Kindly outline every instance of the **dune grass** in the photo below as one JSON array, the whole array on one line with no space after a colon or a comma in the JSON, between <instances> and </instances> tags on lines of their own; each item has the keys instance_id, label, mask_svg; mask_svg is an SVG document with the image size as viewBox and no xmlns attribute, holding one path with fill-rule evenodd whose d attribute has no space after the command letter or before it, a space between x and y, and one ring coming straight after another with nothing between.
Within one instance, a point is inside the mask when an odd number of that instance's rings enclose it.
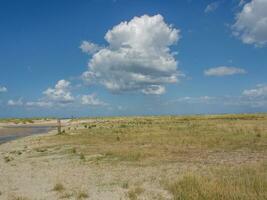
<instances>
[{"instance_id":1,"label":"dune grass","mask_svg":"<svg viewBox=\"0 0 267 200\"><path fill-rule=\"evenodd\" d=\"M53 188L53 191L59 192L63 192L61 191L65 190L65 188L62 183L56 183Z\"/></svg>"},{"instance_id":2,"label":"dune grass","mask_svg":"<svg viewBox=\"0 0 267 200\"><path fill-rule=\"evenodd\" d=\"M267 130L267 119L266 115L235 115L226 116L184 117L146 117L118 118L100 121L92 123L88 123L86 127L94 126L91 128L85 128L83 123L78 128L69 130L63 135L50 136L46 138L46 144L55 145L65 145L72 146L84 159L87 155L98 154L102 155L100 160L136 162L141 161L177 161L177 159L188 157L194 159L195 156L205 158L209 152L229 152L233 151L256 152L266 152Z\"/></svg>"},{"instance_id":3,"label":"dune grass","mask_svg":"<svg viewBox=\"0 0 267 200\"><path fill-rule=\"evenodd\" d=\"M218 167L208 172L208 174L202 175L194 173L189 173L184 175L179 179L168 184L166 187L173 195L175 200L182 200L186 199L197 200L201 199L206 200L233 200L237 199L248 200L262 200L267 199L267 172L267 163L260 164L248 167L249 166L243 167L245 166L234 168L234 169L222 167Z\"/></svg>"},{"instance_id":4,"label":"dune grass","mask_svg":"<svg viewBox=\"0 0 267 200\"><path fill-rule=\"evenodd\" d=\"M179 174L173 174L170 179L166 179L162 187L172 195L174 200L191 199L216 199L220 200L243 199L266 199L267 177L267 163L262 161L267 157L267 115L263 114L250 114L246 115L222 115L200 116L186 116L181 117L175 116L131 117L104 118L92 120L88 123L84 122L77 125L66 128L66 133L61 135L50 135L42 138L38 145L48 149L61 149L53 152L64 154L70 158L80 160L83 165L87 163L101 165L107 164L111 166L125 165L130 167L134 166L143 167L148 166L159 167L167 164L178 163L185 165L196 166L194 171L184 171ZM128 199L136 199L146 191L128 188L128 182L123 188L128 190Z\"/></svg>"}]
</instances>

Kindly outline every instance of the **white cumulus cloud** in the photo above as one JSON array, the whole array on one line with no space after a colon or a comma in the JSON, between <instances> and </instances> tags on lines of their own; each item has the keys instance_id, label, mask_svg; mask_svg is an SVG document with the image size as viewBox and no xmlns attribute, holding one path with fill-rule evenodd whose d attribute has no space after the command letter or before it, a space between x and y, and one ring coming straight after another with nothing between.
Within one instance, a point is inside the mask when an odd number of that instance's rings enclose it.
<instances>
[{"instance_id":1,"label":"white cumulus cloud","mask_svg":"<svg viewBox=\"0 0 267 200\"><path fill-rule=\"evenodd\" d=\"M248 89L243 91L243 95L250 97L257 97L266 98L267 101L267 85L263 84L260 84L255 87L257 88L252 89Z\"/></svg>"},{"instance_id":2,"label":"white cumulus cloud","mask_svg":"<svg viewBox=\"0 0 267 200\"><path fill-rule=\"evenodd\" d=\"M74 97L72 95L70 91L70 82L65 80L62 80L58 81L54 88L49 88L42 93L46 96L47 101L51 101L61 103L69 103L74 101Z\"/></svg>"},{"instance_id":3,"label":"white cumulus cloud","mask_svg":"<svg viewBox=\"0 0 267 200\"><path fill-rule=\"evenodd\" d=\"M18 106L33 107L52 107L54 105L53 102L44 101L40 100L36 101L32 101L26 102L21 99L23 98L21 98L17 100L8 100L7 105L10 106Z\"/></svg>"},{"instance_id":4,"label":"white cumulus cloud","mask_svg":"<svg viewBox=\"0 0 267 200\"><path fill-rule=\"evenodd\" d=\"M91 83L98 83L102 85L112 92L135 91L139 91L148 94L159 94L165 92L165 85L171 83L176 83L181 73L177 70L178 62L173 55L176 53L171 51L170 46L176 44L180 37L179 30L166 23L161 15L152 16L144 15L140 17L135 17L131 20L127 22L122 22L114 27L106 33L105 40L109 43L106 47L101 49L93 54L88 64L88 69L82 76L85 81Z\"/></svg>"},{"instance_id":5,"label":"white cumulus cloud","mask_svg":"<svg viewBox=\"0 0 267 200\"><path fill-rule=\"evenodd\" d=\"M244 74L247 72L244 69L235 67L220 66L218 67L210 68L204 71L204 74L207 76L224 76L238 74Z\"/></svg>"},{"instance_id":6,"label":"white cumulus cloud","mask_svg":"<svg viewBox=\"0 0 267 200\"><path fill-rule=\"evenodd\" d=\"M3 86L0 86L0 93L3 92L7 92L7 88Z\"/></svg>"},{"instance_id":7,"label":"white cumulus cloud","mask_svg":"<svg viewBox=\"0 0 267 200\"><path fill-rule=\"evenodd\" d=\"M218 105L246 107L257 108L267 108L267 84L258 84L254 88L250 89L246 89L240 94L234 96L230 95L218 96L207 96L189 97L191 96L185 97L181 97L167 102L165 105L177 103L198 104L209 104Z\"/></svg>"},{"instance_id":8,"label":"white cumulus cloud","mask_svg":"<svg viewBox=\"0 0 267 200\"><path fill-rule=\"evenodd\" d=\"M238 6L242 7L246 2L246 0L240 0Z\"/></svg>"},{"instance_id":9,"label":"white cumulus cloud","mask_svg":"<svg viewBox=\"0 0 267 200\"><path fill-rule=\"evenodd\" d=\"M29 107L52 107L54 104L52 102L48 102L39 100L40 101L34 101L26 102L25 105Z\"/></svg>"},{"instance_id":10,"label":"white cumulus cloud","mask_svg":"<svg viewBox=\"0 0 267 200\"><path fill-rule=\"evenodd\" d=\"M151 94L160 95L164 93L165 93L165 87L164 87L160 85L151 85L151 86L144 89L141 91L145 94Z\"/></svg>"},{"instance_id":11,"label":"white cumulus cloud","mask_svg":"<svg viewBox=\"0 0 267 200\"><path fill-rule=\"evenodd\" d=\"M267 107L267 84L259 84L254 87L255 88L249 89L245 89L240 96L239 96L235 98L227 98L230 100L223 101L227 104L246 106L255 107Z\"/></svg>"},{"instance_id":12,"label":"white cumulus cloud","mask_svg":"<svg viewBox=\"0 0 267 200\"><path fill-rule=\"evenodd\" d=\"M35 101L30 101L23 103L24 106L29 107L37 107L46 108L56 106L63 106L70 103L73 103L75 99L72 95L70 90L71 88L71 84L70 82L63 79L64 80L59 80L53 88L49 88L44 91L43 94L44 96L41 98Z\"/></svg>"},{"instance_id":13,"label":"white cumulus cloud","mask_svg":"<svg viewBox=\"0 0 267 200\"><path fill-rule=\"evenodd\" d=\"M237 13L236 18L236 20L232 27L233 29L233 34L241 39L243 43L249 44L253 44L257 46L263 46L267 44L267 0L253 0L243 5L241 12Z\"/></svg>"},{"instance_id":14,"label":"white cumulus cloud","mask_svg":"<svg viewBox=\"0 0 267 200\"><path fill-rule=\"evenodd\" d=\"M17 100L11 100L13 99L9 100L8 100L7 104L10 106L22 106L23 104L22 98L21 98Z\"/></svg>"},{"instance_id":15,"label":"white cumulus cloud","mask_svg":"<svg viewBox=\"0 0 267 200\"><path fill-rule=\"evenodd\" d=\"M213 2L207 5L204 11L206 13L214 12L219 6L219 2L215 1L217 2Z\"/></svg>"},{"instance_id":16,"label":"white cumulus cloud","mask_svg":"<svg viewBox=\"0 0 267 200\"><path fill-rule=\"evenodd\" d=\"M80 50L81 48L82 52L90 54L92 54L100 50L102 48L96 44L93 43L89 41L82 41L81 45L80 46Z\"/></svg>"},{"instance_id":17,"label":"white cumulus cloud","mask_svg":"<svg viewBox=\"0 0 267 200\"><path fill-rule=\"evenodd\" d=\"M168 102L171 103L180 102L184 103L193 104L211 104L216 103L217 99L217 97L206 96L202 96L192 97L186 96L188 97L181 97L172 101Z\"/></svg>"},{"instance_id":18,"label":"white cumulus cloud","mask_svg":"<svg viewBox=\"0 0 267 200\"><path fill-rule=\"evenodd\" d=\"M33 108L37 107L42 108L63 107L67 105L70 106L88 105L93 106L107 106L108 104L101 100L97 98L96 94L83 95L81 96L79 95L74 97L71 93L71 84L69 81L63 80L59 80L53 88L49 88L43 92L43 96L39 99L31 101L23 101L22 98L21 98L17 100L10 100L6 103L10 106L22 106L26 107Z\"/></svg>"},{"instance_id":19,"label":"white cumulus cloud","mask_svg":"<svg viewBox=\"0 0 267 200\"><path fill-rule=\"evenodd\" d=\"M100 100L96 97L96 94L91 94L89 95L83 95L81 99L82 100L82 104L84 105L97 106L105 106L108 104Z\"/></svg>"},{"instance_id":20,"label":"white cumulus cloud","mask_svg":"<svg viewBox=\"0 0 267 200\"><path fill-rule=\"evenodd\" d=\"M262 88L258 87L256 89L246 90L243 93L242 99L244 103L244 104L248 105L252 107L266 107L267 109L267 86L264 87L266 88ZM262 92L264 93L261 93Z\"/></svg>"}]
</instances>

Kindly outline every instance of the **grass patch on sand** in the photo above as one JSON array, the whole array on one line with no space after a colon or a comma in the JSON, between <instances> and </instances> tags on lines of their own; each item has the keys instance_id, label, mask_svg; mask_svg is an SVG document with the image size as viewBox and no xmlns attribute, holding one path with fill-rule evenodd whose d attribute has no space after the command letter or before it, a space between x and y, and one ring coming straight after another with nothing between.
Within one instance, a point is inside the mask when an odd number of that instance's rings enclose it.
<instances>
[{"instance_id":1,"label":"grass patch on sand","mask_svg":"<svg viewBox=\"0 0 267 200\"><path fill-rule=\"evenodd\" d=\"M166 189L171 192L175 200L181 200L185 199L198 200L202 199L205 200L233 200L237 199L248 200L263 200L267 198L267 173L266 175L267 167L267 163L250 166L246 166L234 168L233 169L225 167L214 168L209 171L205 174L189 173L184 175L175 181L171 181L166 185Z\"/></svg>"},{"instance_id":2,"label":"grass patch on sand","mask_svg":"<svg viewBox=\"0 0 267 200\"><path fill-rule=\"evenodd\" d=\"M60 147L62 151L48 151L49 154L56 154L60 152L62 157L76 161L82 160L81 165L108 166L108 170L115 174L119 167L129 169L145 170L149 167L156 171L153 175L155 182L160 181L157 173L166 170L166 179L168 178L162 189L172 195L175 200L191 199L195 200L202 199L229 200L242 199L246 200L267 199L266 193L267 183L267 162L261 162L267 158L267 114L248 114L246 115L219 115L197 116L165 116L143 117L126 117L100 118L86 122L75 124L75 128L66 129L66 134L60 135L46 135L38 143L38 148L56 149ZM119 186L126 190L129 199L138 199L144 191L129 187L128 182ZM195 170L189 173L183 173L187 170L175 171L177 166L185 169L190 168ZM147 184L153 184L145 179L149 177L144 174L144 180ZM57 186L55 191L65 190Z\"/></svg>"},{"instance_id":3,"label":"grass patch on sand","mask_svg":"<svg viewBox=\"0 0 267 200\"><path fill-rule=\"evenodd\" d=\"M73 192L67 192L63 193L60 197L60 199L72 199L72 197L75 197L75 199L80 200L88 198L90 196L84 191L75 191Z\"/></svg>"},{"instance_id":4,"label":"grass patch on sand","mask_svg":"<svg viewBox=\"0 0 267 200\"><path fill-rule=\"evenodd\" d=\"M82 199L90 197L89 196L86 192L82 191L79 191L77 194L77 199Z\"/></svg>"},{"instance_id":5,"label":"grass patch on sand","mask_svg":"<svg viewBox=\"0 0 267 200\"><path fill-rule=\"evenodd\" d=\"M58 183L56 183L53 188L53 191L60 192L64 191L65 189L66 188L62 185L64 184Z\"/></svg>"},{"instance_id":6,"label":"grass patch on sand","mask_svg":"<svg viewBox=\"0 0 267 200\"><path fill-rule=\"evenodd\" d=\"M47 137L42 140L46 145L55 146L67 145L74 149L69 153L79 152L82 161L85 157L97 154L104 155L97 161L132 162L159 162L168 161L172 162L181 159L189 158L193 161L195 157L201 158L205 158L208 152L223 152L228 153L236 151L253 152L257 152L261 153L266 151L267 137L267 115L216 115L214 116L198 116L178 117L174 116L154 117L132 117L116 118L98 119L97 124L94 121L95 128L91 129L85 128L84 122L76 129L68 131L63 135L55 135ZM92 123L88 123L86 127L92 126Z\"/></svg>"},{"instance_id":7,"label":"grass patch on sand","mask_svg":"<svg viewBox=\"0 0 267 200\"><path fill-rule=\"evenodd\" d=\"M137 188L130 189L128 192L128 196L130 200L137 200L139 195L144 192L144 189L140 187L135 187Z\"/></svg>"}]
</instances>

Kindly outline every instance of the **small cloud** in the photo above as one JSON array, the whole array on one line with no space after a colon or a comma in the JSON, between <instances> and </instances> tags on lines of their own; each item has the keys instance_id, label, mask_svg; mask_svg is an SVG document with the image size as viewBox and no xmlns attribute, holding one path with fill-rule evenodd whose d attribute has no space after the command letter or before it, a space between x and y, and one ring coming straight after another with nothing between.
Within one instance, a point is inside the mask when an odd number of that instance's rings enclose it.
<instances>
[{"instance_id":1,"label":"small cloud","mask_svg":"<svg viewBox=\"0 0 267 200\"><path fill-rule=\"evenodd\" d=\"M108 105L108 104L100 100L96 97L96 94L91 94L89 95L83 95L81 99L83 105L98 106L104 106Z\"/></svg>"},{"instance_id":2,"label":"small cloud","mask_svg":"<svg viewBox=\"0 0 267 200\"><path fill-rule=\"evenodd\" d=\"M216 67L205 70L204 73L207 76L225 76L237 74L243 74L247 73L244 69L235 67L219 66L220 67Z\"/></svg>"},{"instance_id":3,"label":"small cloud","mask_svg":"<svg viewBox=\"0 0 267 200\"><path fill-rule=\"evenodd\" d=\"M23 106L23 102L21 97L20 99L16 100L8 100L7 104L10 106Z\"/></svg>"},{"instance_id":4,"label":"small cloud","mask_svg":"<svg viewBox=\"0 0 267 200\"><path fill-rule=\"evenodd\" d=\"M87 84L89 85L90 84L94 83L96 79L96 77L95 73L90 71L88 71L84 72L81 76L81 79Z\"/></svg>"},{"instance_id":5,"label":"small cloud","mask_svg":"<svg viewBox=\"0 0 267 200\"><path fill-rule=\"evenodd\" d=\"M248 89L244 90L241 94L234 95L216 96L210 96L188 97L181 97L170 101L164 104L167 105L177 103L198 104L208 104L219 105L244 107L259 108L266 108L267 106L267 84L258 84L260 85L256 85L256 87L252 89Z\"/></svg>"},{"instance_id":6,"label":"small cloud","mask_svg":"<svg viewBox=\"0 0 267 200\"><path fill-rule=\"evenodd\" d=\"M0 93L7 92L8 91L6 87L2 86L0 86Z\"/></svg>"},{"instance_id":7,"label":"small cloud","mask_svg":"<svg viewBox=\"0 0 267 200\"><path fill-rule=\"evenodd\" d=\"M40 101L33 101L25 103L26 106L31 107L52 107L54 104L52 102Z\"/></svg>"},{"instance_id":8,"label":"small cloud","mask_svg":"<svg viewBox=\"0 0 267 200\"><path fill-rule=\"evenodd\" d=\"M65 80L62 80L58 81L54 88L49 88L42 93L45 95L47 101L51 101L64 104L65 103L69 103L74 101L74 97L72 95L70 91L70 82Z\"/></svg>"},{"instance_id":9,"label":"small cloud","mask_svg":"<svg viewBox=\"0 0 267 200\"><path fill-rule=\"evenodd\" d=\"M206 13L210 13L215 11L219 6L219 2L217 1L212 3L211 3L207 5L204 11Z\"/></svg>"},{"instance_id":10,"label":"small cloud","mask_svg":"<svg viewBox=\"0 0 267 200\"><path fill-rule=\"evenodd\" d=\"M257 88L252 89L248 89L243 91L243 95L248 97L259 98L266 98L267 101L267 85L264 84L260 84L255 87Z\"/></svg>"},{"instance_id":11,"label":"small cloud","mask_svg":"<svg viewBox=\"0 0 267 200\"><path fill-rule=\"evenodd\" d=\"M117 108L119 110L125 110L126 108L120 105L118 105Z\"/></svg>"},{"instance_id":12,"label":"small cloud","mask_svg":"<svg viewBox=\"0 0 267 200\"><path fill-rule=\"evenodd\" d=\"M9 100L7 103L8 106L18 106L33 107L52 107L54 105L53 102L41 101L42 100L35 101L23 102L22 98L21 98L17 100Z\"/></svg>"},{"instance_id":13,"label":"small cloud","mask_svg":"<svg viewBox=\"0 0 267 200\"><path fill-rule=\"evenodd\" d=\"M242 6L242 8L240 12L236 13L235 22L232 26L232 31L233 35L240 39L243 43L247 44L251 44L257 47L263 47L267 45L267 1L265 0L252 0L246 3L245 1L240 1L240 6Z\"/></svg>"},{"instance_id":14,"label":"small cloud","mask_svg":"<svg viewBox=\"0 0 267 200\"><path fill-rule=\"evenodd\" d=\"M206 96L192 97L186 96L188 97L181 97L171 102L182 102L190 104L209 104L216 103L214 102L218 99L216 97Z\"/></svg>"},{"instance_id":15,"label":"small cloud","mask_svg":"<svg viewBox=\"0 0 267 200\"><path fill-rule=\"evenodd\" d=\"M263 88L258 87L254 89L244 90L242 94L238 96L231 96L225 97L222 101L222 103L225 105L238 106L246 106L256 108L263 107L267 107L267 96L266 89L267 87Z\"/></svg>"},{"instance_id":16,"label":"small cloud","mask_svg":"<svg viewBox=\"0 0 267 200\"><path fill-rule=\"evenodd\" d=\"M165 87L160 85L151 85L151 86L146 88L141 91L145 94L151 95L149 94L156 95L160 95L165 93Z\"/></svg>"},{"instance_id":17,"label":"small cloud","mask_svg":"<svg viewBox=\"0 0 267 200\"><path fill-rule=\"evenodd\" d=\"M102 49L101 47L96 44L93 43L89 41L82 41L81 45L80 46L80 50L81 48L82 52L90 54L93 54Z\"/></svg>"},{"instance_id":18,"label":"small cloud","mask_svg":"<svg viewBox=\"0 0 267 200\"><path fill-rule=\"evenodd\" d=\"M54 87L55 88L49 88L42 93L45 95L41 98L35 101L30 101L23 103L20 99L20 102L15 102L11 100L10 99L9 105L16 105L16 104L27 107L40 107L45 108L55 106L63 106L70 103L74 102L74 98L71 93L70 90L70 82L65 80L59 80Z\"/></svg>"}]
</instances>

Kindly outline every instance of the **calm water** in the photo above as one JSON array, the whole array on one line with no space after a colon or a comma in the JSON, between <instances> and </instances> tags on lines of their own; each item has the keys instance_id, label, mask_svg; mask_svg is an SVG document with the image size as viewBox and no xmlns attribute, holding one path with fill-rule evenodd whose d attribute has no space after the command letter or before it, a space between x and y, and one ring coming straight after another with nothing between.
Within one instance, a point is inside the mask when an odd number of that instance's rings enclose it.
<instances>
[{"instance_id":1,"label":"calm water","mask_svg":"<svg viewBox=\"0 0 267 200\"><path fill-rule=\"evenodd\" d=\"M14 140L18 138L24 137L37 134L41 134L46 133L55 128L56 127L48 126L19 126L17 127L10 127L0 128L0 144L1 144L8 141Z\"/></svg>"}]
</instances>

